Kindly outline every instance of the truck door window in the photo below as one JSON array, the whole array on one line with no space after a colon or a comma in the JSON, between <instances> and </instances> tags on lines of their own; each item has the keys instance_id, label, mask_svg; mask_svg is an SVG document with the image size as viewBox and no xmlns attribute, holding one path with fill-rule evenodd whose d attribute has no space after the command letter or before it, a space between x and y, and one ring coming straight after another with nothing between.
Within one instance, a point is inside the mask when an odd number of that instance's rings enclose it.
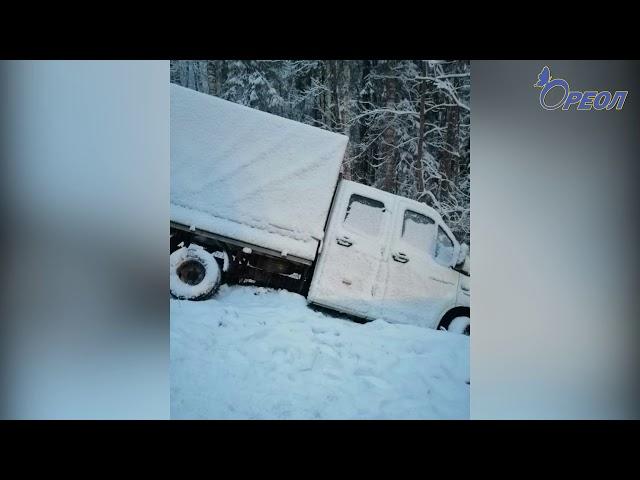
<instances>
[{"instance_id":1,"label":"truck door window","mask_svg":"<svg viewBox=\"0 0 640 480\"><path fill-rule=\"evenodd\" d=\"M454 246L452 241L448 235L444 231L441 227L438 227L438 233L436 251L436 261L441 264L445 266L450 266L453 262Z\"/></svg>"},{"instance_id":2,"label":"truck door window","mask_svg":"<svg viewBox=\"0 0 640 480\"><path fill-rule=\"evenodd\" d=\"M345 225L352 229L364 234L371 236L375 236L379 234L381 229L385 207L383 203L357 194L352 194L350 198L344 220Z\"/></svg>"},{"instance_id":3,"label":"truck door window","mask_svg":"<svg viewBox=\"0 0 640 480\"><path fill-rule=\"evenodd\" d=\"M435 233L435 222L430 218L422 214L410 210L406 210L404 216L402 235L403 240L414 247L433 256L434 249Z\"/></svg>"}]
</instances>

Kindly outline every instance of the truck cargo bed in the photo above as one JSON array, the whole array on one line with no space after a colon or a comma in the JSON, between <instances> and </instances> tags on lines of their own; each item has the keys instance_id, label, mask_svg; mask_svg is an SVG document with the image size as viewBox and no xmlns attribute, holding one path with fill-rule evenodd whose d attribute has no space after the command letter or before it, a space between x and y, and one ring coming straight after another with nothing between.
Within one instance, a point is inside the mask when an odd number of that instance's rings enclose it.
<instances>
[{"instance_id":1,"label":"truck cargo bed","mask_svg":"<svg viewBox=\"0 0 640 480\"><path fill-rule=\"evenodd\" d=\"M344 136L236 104L171 84L171 194L171 221L289 255L313 261L320 241L348 139Z\"/></svg>"}]
</instances>

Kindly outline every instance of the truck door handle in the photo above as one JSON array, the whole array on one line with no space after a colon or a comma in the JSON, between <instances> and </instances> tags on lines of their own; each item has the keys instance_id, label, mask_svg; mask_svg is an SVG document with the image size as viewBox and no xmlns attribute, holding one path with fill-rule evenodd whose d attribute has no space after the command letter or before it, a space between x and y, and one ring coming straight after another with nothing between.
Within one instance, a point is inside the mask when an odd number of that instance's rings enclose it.
<instances>
[{"instance_id":1,"label":"truck door handle","mask_svg":"<svg viewBox=\"0 0 640 480\"><path fill-rule=\"evenodd\" d=\"M354 242L350 241L349 237L343 236L344 237L339 237L336 239L338 244L342 246L349 247L354 244L352 243Z\"/></svg>"},{"instance_id":2,"label":"truck door handle","mask_svg":"<svg viewBox=\"0 0 640 480\"><path fill-rule=\"evenodd\" d=\"M404 253L403 253L400 252L392 254L393 261L394 260L400 263L407 263L409 260Z\"/></svg>"}]
</instances>

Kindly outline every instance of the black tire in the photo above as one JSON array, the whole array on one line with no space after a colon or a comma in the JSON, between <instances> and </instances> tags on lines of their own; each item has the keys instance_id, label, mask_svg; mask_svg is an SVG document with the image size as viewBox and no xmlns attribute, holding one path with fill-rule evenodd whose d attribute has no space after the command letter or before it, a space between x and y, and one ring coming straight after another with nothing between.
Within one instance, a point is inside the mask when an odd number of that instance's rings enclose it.
<instances>
[{"instance_id":1,"label":"black tire","mask_svg":"<svg viewBox=\"0 0 640 480\"><path fill-rule=\"evenodd\" d=\"M438 330L442 330L449 331L453 333L458 333L470 336L470 309L466 307L457 307L447 312L438 325ZM460 319L466 319L463 323ZM464 325L460 326L462 322Z\"/></svg>"},{"instance_id":2,"label":"black tire","mask_svg":"<svg viewBox=\"0 0 640 480\"><path fill-rule=\"evenodd\" d=\"M192 244L187 247L182 247L170 254L170 293L174 298L186 300L203 300L211 297L218 289L221 277L221 272L218 264L214 256L199 245Z\"/></svg>"},{"instance_id":3,"label":"black tire","mask_svg":"<svg viewBox=\"0 0 640 480\"><path fill-rule=\"evenodd\" d=\"M454 333L462 334L470 336L470 317L466 316L459 316L454 318L453 318L447 327L447 331Z\"/></svg>"}]
</instances>

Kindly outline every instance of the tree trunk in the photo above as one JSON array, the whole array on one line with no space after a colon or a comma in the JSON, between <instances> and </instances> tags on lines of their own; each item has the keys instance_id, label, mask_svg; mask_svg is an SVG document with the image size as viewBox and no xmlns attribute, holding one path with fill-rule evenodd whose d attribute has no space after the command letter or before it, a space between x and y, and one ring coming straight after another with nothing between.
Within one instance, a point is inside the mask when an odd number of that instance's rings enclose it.
<instances>
[{"instance_id":1,"label":"tree trunk","mask_svg":"<svg viewBox=\"0 0 640 480\"><path fill-rule=\"evenodd\" d=\"M332 130L336 132L345 133L346 135L345 127L340 112L340 98L338 92L339 83L340 79L338 73L338 67L337 60L328 61L330 72L329 81L331 92L333 97L332 102L332 115L333 119ZM345 179L350 180L351 178L350 163L346 153L341 167L341 171Z\"/></svg>"},{"instance_id":2,"label":"tree trunk","mask_svg":"<svg viewBox=\"0 0 640 480\"><path fill-rule=\"evenodd\" d=\"M368 89L363 91L361 87L365 86L369 76L371 68L371 61L367 60L363 60L360 72L359 84L355 88L355 94L358 101L362 101L367 106L371 100L371 95ZM361 156L358 161L356 168L356 174L358 179L366 184L371 185L374 181L373 175L369 160L371 155L369 152L365 155L360 152ZM368 127L364 122L358 121L354 128L358 130L358 139L366 139L368 134Z\"/></svg>"},{"instance_id":3,"label":"tree trunk","mask_svg":"<svg viewBox=\"0 0 640 480\"><path fill-rule=\"evenodd\" d=\"M420 87L419 114L419 130L418 135L417 156L415 164L416 187L419 198L424 192L424 188L423 169L422 165L423 159L423 152L425 121L425 81L422 81Z\"/></svg>"},{"instance_id":4,"label":"tree trunk","mask_svg":"<svg viewBox=\"0 0 640 480\"><path fill-rule=\"evenodd\" d=\"M397 158L394 146L395 136L395 130L393 124L395 117L390 113L387 117L388 124L385 127L383 135L383 149L386 167L383 185L383 190L387 191L391 193L396 193L396 176ZM396 84L395 79L391 75L392 70L390 61L387 70L388 76L385 82L386 86L385 93L385 108L392 110L395 106Z\"/></svg>"},{"instance_id":5,"label":"tree trunk","mask_svg":"<svg viewBox=\"0 0 640 480\"><path fill-rule=\"evenodd\" d=\"M341 131L342 127L342 123L340 115L339 101L338 90L338 84L339 80L338 75L337 60L332 60L334 61L329 61L330 66L331 78L331 83L333 98L333 109L334 131Z\"/></svg>"},{"instance_id":6,"label":"tree trunk","mask_svg":"<svg viewBox=\"0 0 640 480\"><path fill-rule=\"evenodd\" d=\"M447 131L446 138L446 142L448 150L444 153L441 169L443 176L450 181L455 182L455 167L457 163L456 156L454 152L458 152L459 107L455 106L451 107L448 107L446 118ZM441 185L440 192L450 190L450 186L447 182L445 185Z\"/></svg>"}]
</instances>

